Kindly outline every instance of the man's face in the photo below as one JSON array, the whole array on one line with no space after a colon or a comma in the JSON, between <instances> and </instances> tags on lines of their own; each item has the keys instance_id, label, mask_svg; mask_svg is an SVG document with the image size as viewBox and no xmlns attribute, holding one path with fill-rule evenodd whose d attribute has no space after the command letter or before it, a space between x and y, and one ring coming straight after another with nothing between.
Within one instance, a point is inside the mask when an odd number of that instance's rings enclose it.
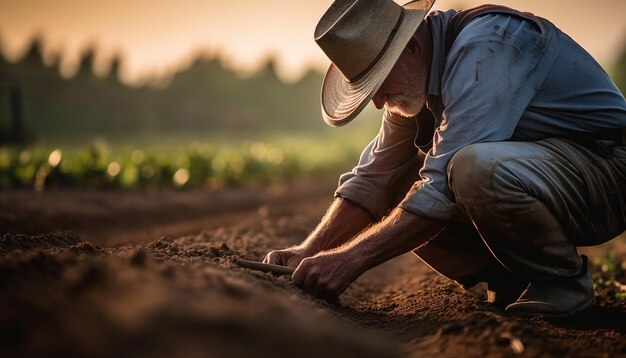
<instances>
[{"instance_id":1,"label":"man's face","mask_svg":"<svg viewBox=\"0 0 626 358\"><path fill-rule=\"evenodd\" d=\"M388 76L372 99L377 109L385 108L389 112L405 117L411 117L417 115L422 109L426 102L426 79L427 75L424 67L420 64L413 51L406 48Z\"/></svg>"}]
</instances>

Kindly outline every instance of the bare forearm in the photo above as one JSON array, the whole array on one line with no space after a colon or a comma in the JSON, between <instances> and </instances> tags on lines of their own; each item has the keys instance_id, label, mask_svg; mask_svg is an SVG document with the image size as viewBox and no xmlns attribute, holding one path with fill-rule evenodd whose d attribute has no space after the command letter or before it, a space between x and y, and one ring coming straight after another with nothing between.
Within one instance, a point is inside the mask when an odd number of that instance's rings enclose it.
<instances>
[{"instance_id":1,"label":"bare forearm","mask_svg":"<svg viewBox=\"0 0 626 358\"><path fill-rule=\"evenodd\" d=\"M357 269L362 273L392 258L417 248L439 232L444 226L443 222L419 216L403 209L396 208L388 217L362 233L350 243L341 248L346 252Z\"/></svg>"},{"instance_id":2,"label":"bare forearm","mask_svg":"<svg viewBox=\"0 0 626 358\"><path fill-rule=\"evenodd\" d=\"M347 242L373 222L372 218L368 212L362 208L342 198L336 198L323 218L316 228L303 243L302 245L314 253L335 248Z\"/></svg>"},{"instance_id":3,"label":"bare forearm","mask_svg":"<svg viewBox=\"0 0 626 358\"><path fill-rule=\"evenodd\" d=\"M326 214L313 232L308 237L305 241L298 245L288 248L280 250L273 250L266 255L263 262L272 264L276 264L295 268L300 264L302 260L320 253L326 250L333 249L344 244L369 225L372 221L370 214L365 210L355 205L344 199L337 198L329 208Z\"/></svg>"},{"instance_id":4,"label":"bare forearm","mask_svg":"<svg viewBox=\"0 0 626 358\"><path fill-rule=\"evenodd\" d=\"M366 271L394 257L418 247L439 232L443 227L443 223L418 216L402 209L396 208L387 218L368 228L347 244L332 250L324 251L303 259L294 272L292 278L296 285L320 298L333 299L339 295L355 280Z\"/></svg>"}]
</instances>

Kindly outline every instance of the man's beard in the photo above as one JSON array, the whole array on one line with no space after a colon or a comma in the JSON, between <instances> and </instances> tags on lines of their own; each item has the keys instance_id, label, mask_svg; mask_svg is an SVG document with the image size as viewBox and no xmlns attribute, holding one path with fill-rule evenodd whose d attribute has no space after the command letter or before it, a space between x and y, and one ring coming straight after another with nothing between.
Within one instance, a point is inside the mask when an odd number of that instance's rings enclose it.
<instances>
[{"instance_id":1,"label":"man's beard","mask_svg":"<svg viewBox=\"0 0 626 358\"><path fill-rule=\"evenodd\" d=\"M418 91L411 91L398 94L388 95L384 107L388 111L400 116L409 118L417 115L421 110L425 104L425 95L417 92Z\"/></svg>"},{"instance_id":2,"label":"man's beard","mask_svg":"<svg viewBox=\"0 0 626 358\"><path fill-rule=\"evenodd\" d=\"M404 80L400 85L399 93L390 95L387 95L384 107L386 110L400 116L409 118L417 115L422 109L426 103L425 83L426 83L425 73L417 71L407 65L403 61L399 65L401 70L405 75Z\"/></svg>"}]
</instances>

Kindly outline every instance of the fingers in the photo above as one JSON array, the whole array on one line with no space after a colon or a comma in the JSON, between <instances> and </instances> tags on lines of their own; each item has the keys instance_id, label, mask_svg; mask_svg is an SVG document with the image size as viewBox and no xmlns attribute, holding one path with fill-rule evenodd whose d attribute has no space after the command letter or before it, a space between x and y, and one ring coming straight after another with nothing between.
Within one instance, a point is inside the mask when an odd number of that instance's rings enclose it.
<instances>
[{"instance_id":1,"label":"fingers","mask_svg":"<svg viewBox=\"0 0 626 358\"><path fill-rule=\"evenodd\" d=\"M315 288L318 279L317 275L317 271L315 267L315 258L304 258L297 267L292 275L292 280L294 284L302 289L306 292L312 293Z\"/></svg>"},{"instance_id":2,"label":"fingers","mask_svg":"<svg viewBox=\"0 0 626 358\"><path fill-rule=\"evenodd\" d=\"M301 262L292 275L292 279L295 284L306 292L311 293L317 298L332 301L336 300L338 293L333 284L332 280L326 276L322 277L322 267L320 267L321 263L315 258L306 258Z\"/></svg>"},{"instance_id":3,"label":"fingers","mask_svg":"<svg viewBox=\"0 0 626 358\"><path fill-rule=\"evenodd\" d=\"M300 262L300 263L296 268L291 276L292 280L296 286L301 287L302 287L305 279L306 274L306 270L304 266L309 259L305 259Z\"/></svg>"},{"instance_id":4,"label":"fingers","mask_svg":"<svg viewBox=\"0 0 626 358\"><path fill-rule=\"evenodd\" d=\"M278 250L274 250L267 254L263 260L263 264L264 263L279 265L284 265L282 258L281 252Z\"/></svg>"},{"instance_id":5,"label":"fingers","mask_svg":"<svg viewBox=\"0 0 626 358\"><path fill-rule=\"evenodd\" d=\"M302 288L305 292L314 293L318 286L319 278L319 273L316 267L309 264L307 269L305 272L304 280L302 286Z\"/></svg>"}]
</instances>

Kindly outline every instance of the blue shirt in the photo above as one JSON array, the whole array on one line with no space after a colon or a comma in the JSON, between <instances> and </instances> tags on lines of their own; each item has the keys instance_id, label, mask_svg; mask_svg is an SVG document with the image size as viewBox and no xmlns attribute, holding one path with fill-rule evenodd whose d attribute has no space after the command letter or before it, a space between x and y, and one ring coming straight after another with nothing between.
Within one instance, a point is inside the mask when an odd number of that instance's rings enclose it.
<instances>
[{"instance_id":1,"label":"blue shirt","mask_svg":"<svg viewBox=\"0 0 626 358\"><path fill-rule=\"evenodd\" d=\"M382 217L397 200L399 193L405 197L398 206L422 216L443 220L453 220L459 218L460 213L447 183L447 164L457 151L472 143L512 140L530 141L551 137L583 136L609 129L626 127L626 101L611 79L596 61L581 47L547 20L541 19L536 23L506 14L486 14L470 21L460 33L446 57L445 50L446 27L450 19L456 12L452 10L445 12L434 12L427 17L433 36L433 55L428 90L428 107L434 115L436 129L430 143L418 143L419 128L415 118L404 118L385 111L380 132L362 153L358 165L350 172L342 175L335 195L345 198L366 209L376 218ZM407 179L412 186L406 187Z\"/></svg>"}]
</instances>

